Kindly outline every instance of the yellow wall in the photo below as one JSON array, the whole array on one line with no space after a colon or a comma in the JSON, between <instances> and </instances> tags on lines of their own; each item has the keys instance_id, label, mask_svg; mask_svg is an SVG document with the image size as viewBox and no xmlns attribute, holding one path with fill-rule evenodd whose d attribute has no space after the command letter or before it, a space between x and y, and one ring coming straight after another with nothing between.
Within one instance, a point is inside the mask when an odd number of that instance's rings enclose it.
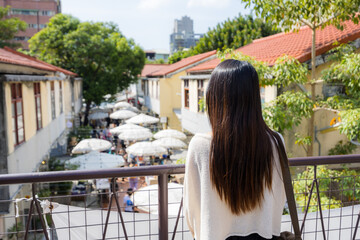
<instances>
[{"instance_id":1,"label":"yellow wall","mask_svg":"<svg viewBox=\"0 0 360 240\"><path fill-rule=\"evenodd\" d=\"M42 120L42 126L43 128L47 126L51 121L51 109L49 112L50 106L48 100L48 93L49 95L48 89L51 89L49 88L48 87L49 83L46 81L45 83L44 81L40 83L41 98L41 102Z\"/></svg>"},{"instance_id":2,"label":"yellow wall","mask_svg":"<svg viewBox=\"0 0 360 240\"><path fill-rule=\"evenodd\" d=\"M160 91L159 95L160 105L160 117L167 117L168 123L168 127L173 128L171 129L181 130L181 121L177 117L173 111L173 109L181 109L181 81L180 76L186 76L186 72L185 70L173 75L169 78L160 78Z\"/></svg>"},{"instance_id":3,"label":"yellow wall","mask_svg":"<svg viewBox=\"0 0 360 240\"><path fill-rule=\"evenodd\" d=\"M22 86L23 107L24 127L25 138L25 142L27 141L37 134L36 115L35 101L34 92L34 82L21 82ZM42 128L44 128L52 122L51 109L50 81L40 81L41 102L42 122ZM15 149L14 145L12 120L11 95L11 84L14 82L4 82L4 88L6 104L7 133L8 145L8 154L11 154ZM55 82L55 91L56 113L56 117L60 116L59 93L59 82L57 79ZM63 85L63 103L65 97L70 97L64 94L65 90ZM64 86L64 80L63 83Z\"/></svg>"},{"instance_id":4,"label":"yellow wall","mask_svg":"<svg viewBox=\"0 0 360 240\"><path fill-rule=\"evenodd\" d=\"M287 152L289 153L289 157L306 157L306 151L304 147L299 145L295 144L295 133L301 133L301 136L305 136L307 135L309 119L304 119L299 126L295 127L291 130L285 131L284 135L285 141L287 144ZM345 135L340 133L337 129L332 129L328 131L322 131L317 133L317 137L320 143L321 147L320 151L320 155L328 155L328 151L332 148L341 140L345 142L348 141ZM319 129L330 127L330 121L335 117L340 117L335 113L330 111L324 110L320 110L315 112L315 126ZM316 69L316 79L321 81L322 71L330 67L333 62L327 62L320 65ZM322 90L323 86L323 82L317 82L315 85L315 94L318 96L323 97ZM314 141L314 156L319 156L319 146L318 142ZM311 85L309 84L304 85L308 91L311 92ZM360 152L359 148L356 152ZM311 76L309 73L309 80Z\"/></svg>"},{"instance_id":5,"label":"yellow wall","mask_svg":"<svg viewBox=\"0 0 360 240\"><path fill-rule=\"evenodd\" d=\"M29 82L27 83L23 83L22 85L23 107L25 134L25 141L27 141L36 134L37 129L36 122L36 112L35 103L34 90L34 86L33 82Z\"/></svg>"},{"instance_id":6,"label":"yellow wall","mask_svg":"<svg viewBox=\"0 0 360 240\"><path fill-rule=\"evenodd\" d=\"M4 83L4 89L6 105L6 111L7 129L7 134L8 146L8 150L9 154L13 152L14 150L14 144L12 124L12 119L11 100L11 88L9 83L5 82Z\"/></svg>"}]
</instances>

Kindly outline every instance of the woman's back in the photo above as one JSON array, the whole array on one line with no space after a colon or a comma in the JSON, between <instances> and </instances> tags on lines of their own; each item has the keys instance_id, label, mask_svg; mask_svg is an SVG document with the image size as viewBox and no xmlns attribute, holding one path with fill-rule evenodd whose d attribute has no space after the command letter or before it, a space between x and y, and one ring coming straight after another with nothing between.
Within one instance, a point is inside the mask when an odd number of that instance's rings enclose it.
<instances>
[{"instance_id":1,"label":"woman's back","mask_svg":"<svg viewBox=\"0 0 360 240\"><path fill-rule=\"evenodd\" d=\"M210 149L212 137L207 134L196 134L190 142L186 162L186 169L184 191L184 210L188 225L193 233L196 240L205 239L225 239L231 236L247 236L251 234L256 233L265 238L270 239L274 236L279 235L281 224L281 218L286 198L281 175L281 169L276 147L272 143L273 153L272 182L271 189L264 188L263 197L260 206L241 214L233 214L230 208L221 198L211 182L209 163ZM236 188L232 191L238 191Z\"/></svg>"}]
</instances>

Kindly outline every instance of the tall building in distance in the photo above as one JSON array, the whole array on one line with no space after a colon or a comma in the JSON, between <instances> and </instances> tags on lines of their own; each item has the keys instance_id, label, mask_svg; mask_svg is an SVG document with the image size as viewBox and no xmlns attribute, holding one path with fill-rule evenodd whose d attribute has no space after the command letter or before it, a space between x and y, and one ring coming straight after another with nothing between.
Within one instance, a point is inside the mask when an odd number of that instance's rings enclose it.
<instances>
[{"instance_id":1,"label":"tall building in distance","mask_svg":"<svg viewBox=\"0 0 360 240\"><path fill-rule=\"evenodd\" d=\"M21 43L23 49L28 49L28 41L31 37L42 29L46 27L51 17L52 17L56 14L61 12L61 4L60 0L0 0L0 7L10 6L11 10L8 18L16 17L24 21L28 24L26 31L22 32L18 32L14 39L14 43L15 42Z\"/></svg>"},{"instance_id":2,"label":"tall building in distance","mask_svg":"<svg viewBox=\"0 0 360 240\"><path fill-rule=\"evenodd\" d=\"M179 50L186 49L196 45L196 44L203 35L204 34L195 34L194 31L193 25L193 21L190 17L186 16L183 16L180 20L176 19L175 18L174 24L174 28L173 32L170 36L170 52L173 53Z\"/></svg>"}]
</instances>

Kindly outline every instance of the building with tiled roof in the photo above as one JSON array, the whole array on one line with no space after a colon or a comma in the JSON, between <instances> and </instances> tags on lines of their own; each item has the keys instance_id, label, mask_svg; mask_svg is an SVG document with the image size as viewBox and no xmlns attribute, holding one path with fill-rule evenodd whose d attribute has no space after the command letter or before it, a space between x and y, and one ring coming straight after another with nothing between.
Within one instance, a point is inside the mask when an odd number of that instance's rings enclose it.
<instances>
[{"instance_id":1,"label":"building with tiled roof","mask_svg":"<svg viewBox=\"0 0 360 240\"><path fill-rule=\"evenodd\" d=\"M144 106L148 109L159 115L164 126L165 127L169 126L169 127L180 130L181 128L181 123L179 119L181 104L181 76L186 76L186 70L216 57L216 51L212 51L183 59L173 64L163 65L154 65L146 64L141 75L141 86L144 97ZM157 67L158 69L153 72Z\"/></svg>"},{"instance_id":2,"label":"building with tiled roof","mask_svg":"<svg viewBox=\"0 0 360 240\"><path fill-rule=\"evenodd\" d=\"M147 76L155 77L158 76L165 76L171 74L188 66L193 64L197 64L201 61L210 57L215 56L216 52L216 50L212 51L211 51L193 56L186 58L183 59L173 64L171 64L165 67L160 70L153 73Z\"/></svg>"},{"instance_id":3,"label":"building with tiled roof","mask_svg":"<svg viewBox=\"0 0 360 240\"><path fill-rule=\"evenodd\" d=\"M303 27L297 32L281 33L255 40L251 43L235 50L244 54L250 56L271 66L275 63L278 58L285 54L293 57L303 63L310 64L311 59L312 31L307 27ZM203 91L197 86L202 86L206 89L210 75L214 68L220 63L220 59L216 58L203 63L188 69L186 76L182 76L182 86L181 93L182 97L181 118L183 128L193 133L211 131L207 117L200 108L199 101L203 95ZM328 26L323 29L317 29L316 34L316 77L320 78L322 70L326 69L331 63L328 61L327 52L335 47L334 42L343 43L353 42L356 47L360 48L360 24L355 24L351 21L344 21L344 30L342 31L333 26ZM317 135L318 141L316 144L320 143L322 148L315 146L314 154L325 154L340 140L346 140L346 137L336 131L329 133ZM335 117L335 113L327 111L319 111L315 116L315 122L318 129L327 126L331 119ZM277 86L266 86L261 88L261 99L263 103L271 102L277 95ZM305 156L305 152L302 147L294 144L287 146L287 150L296 156ZM323 85L320 80L316 82L316 95L321 96L323 93ZM306 136L307 128L305 122L297 127L296 132L303 132ZM284 135L286 142L295 142L294 133ZM310 86L306 85L299 88L309 91Z\"/></svg>"},{"instance_id":4,"label":"building with tiled roof","mask_svg":"<svg viewBox=\"0 0 360 240\"><path fill-rule=\"evenodd\" d=\"M46 161L49 156L55 153L60 154L66 150L67 141L66 136L66 125L72 123L82 106L82 78L76 78L77 74L44 62L32 57L8 48L0 48L0 161L0 174L27 172L37 171L42 161ZM0 190L0 200L4 196L15 194L14 190L5 189L4 191Z\"/></svg>"},{"instance_id":5,"label":"building with tiled roof","mask_svg":"<svg viewBox=\"0 0 360 240\"><path fill-rule=\"evenodd\" d=\"M236 50L246 55L254 57L256 60L266 62L271 66L275 63L276 59L285 54L293 57L302 62L310 61L311 57L312 33L310 27L302 27L298 32L280 33L255 40L251 43ZM351 20L344 22L344 30L342 31L333 26L328 26L323 29L316 29L316 54L317 56L321 55L335 47L334 42L345 43L356 40L360 37L360 24L355 24ZM188 70L188 72L198 72L211 70L215 68L220 61L219 59L216 59L197 66Z\"/></svg>"},{"instance_id":6,"label":"building with tiled roof","mask_svg":"<svg viewBox=\"0 0 360 240\"><path fill-rule=\"evenodd\" d=\"M143 69L141 73L141 77L146 77L151 74L156 72L168 66L168 64L145 64Z\"/></svg>"}]
</instances>

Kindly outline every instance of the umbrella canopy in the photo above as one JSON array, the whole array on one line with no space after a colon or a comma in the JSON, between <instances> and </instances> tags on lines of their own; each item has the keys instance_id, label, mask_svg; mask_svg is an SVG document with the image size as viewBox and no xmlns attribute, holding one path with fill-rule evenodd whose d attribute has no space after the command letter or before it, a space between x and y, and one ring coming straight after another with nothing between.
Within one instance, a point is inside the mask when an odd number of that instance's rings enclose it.
<instances>
[{"instance_id":1,"label":"umbrella canopy","mask_svg":"<svg viewBox=\"0 0 360 240\"><path fill-rule=\"evenodd\" d=\"M159 119L154 117L143 114L140 114L138 115L127 120L126 119L126 123L141 124L153 124L159 122Z\"/></svg>"},{"instance_id":2,"label":"umbrella canopy","mask_svg":"<svg viewBox=\"0 0 360 240\"><path fill-rule=\"evenodd\" d=\"M139 111L136 107L132 106L128 107L123 109L126 110L132 111L136 113L140 112Z\"/></svg>"},{"instance_id":3,"label":"umbrella canopy","mask_svg":"<svg viewBox=\"0 0 360 240\"><path fill-rule=\"evenodd\" d=\"M139 209L150 213L151 214L158 214L158 184L154 184L140 189L134 193L134 202ZM183 194L183 185L174 183L168 183L168 214L177 216L179 209L180 204Z\"/></svg>"},{"instance_id":4,"label":"umbrella canopy","mask_svg":"<svg viewBox=\"0 0 360 240\"><path fill-rule=\"evenodd\" d=\"M117 127L110 129L111 134L115 135L119 135L121 133L125 131L139 129L147 129L138 125L132 124L123 124L125 125L121 125Z\"/></svg>"},{"instance_id":5,"label":"umbrella canopy","mask_svg":"<svg viewBox=\"0 0 360 240\"><path fill-rule=\"evenodd\" d=\"M155 141L153 141L153 145L154 144L167 148L171 148L176 149L185 148L186 146L186 144L182 141L176 138L166 137L168 138L161 138Z\"/></svg>"},{"instance_id":6,"label":"umbrella canopy","mask_svg":"<svg viewBox=\"0 0 360 240\"><path fill-rule=\"evenodd\" d=\"M183 140L186 139L186 135L182 132L176 130L170 129L165 129L167 130L162 130L156 133L154 136L155 139L165 138L172 137L170 138L175 138Z\"/></svg>"},{"instance_id":7,"label":"umbrella canopy","mask_svg":"<svg viewBox=\"0 0 360 240\"><path fill-rule=\"evenodd\" d=\"M100 107L104 109L110 109L114 108L115 103L114 105L114 103L104 102L100 104Z\"/></svg>"},{"instance_id":8,"label":"umbrella canopy","mask_svg":"<svg viewBox=\"0 0 360 240\"><path fill-rule=\"evenodd\" d=\"M126 119L131 118L137 115L137 114L132 111L126 110L120 110L115 112L111 114L110 113L110 118L113 119Z\"/></svg>"},{"instance_id":9,"label":"umbrella canopy","mask_svg":"<svg viewBox=\"0 0 360 240\"><path fill-rule=\"evenodd\" d=\"M126 102L119 102L115 104L114 107L115 108L126 108L131 107L131 104L130 104Z\"/></svg>"},{"instance_id":10,"label":"umbrella canopy","mask_svg":"<svg viewBox=\"0 0 360 240\"><path fill-rule=\"evenodd\" d=\"M128 154L131 154L137 156L153 156L160 155L168 153L167 152L166 148L162 147L152 143L153 142L138 142L134 144L125 149Z\"/></svg>"},{"instance_id":11,"label":"umbrella canopy","mask_svg":"<svg viewBox=\"0 0 360 240\"><path fill-rule=\"evenodd\" d=\"M89 120L93 120L104 119L108 117L108 113L104 112L100 112L102 111L98 112L95 112L90 114L88 117Z\"/></svg>"},{"instance_id":12,"label":"umbrella canopy","mask_svg":"<svg viewBox=\"0 0 360 240\"><path fill-rule=\"evenodd\" d=\"M136 129L123 131L118 137L123 140L132 141L145 140L150 138L154 135L150 132L150 130L145 128L143 129Z\"/></svg>"},{"instance_id":13,"label":"umbrella canopy","mask_svg":"<svg viewBox=\"0 0 360 240\"><path fill-rule=\"evenodd\" d=\"M99 112L103 112L108 113L112 111L110 108L98 107L93 107L95 108L91 108L90 111L92 113Z\"/></svg>"},{"instance_id":14,"label":"umbrella canopy","mask_svg":"<svg viewBox=\"0 0 360 240\"><path fill-rule=\"evenodd\" d=\"M112 145L109 141L104 140L100 139L92 138L90 139L86 139L82 140L73 148L72 153L75 154L80 154L89 152L94 151L104 151L110 149Z\"/></svg>"},{"instance_id":15,"label":"umbrella canopy","mask_svg":"<svg viewBox=\"0 0 360 240\"><path fill-rule=\"evenodd\" d=\"M107 153L103 153L95 151L92 151L92 152L73 158L67 161L66 164L74 164L79 166L78 169L81 170L88 170L101 169L112 168L125 165L124 164L124 160L122 156L109 154Z\"/></svg>"}]
</instances>

